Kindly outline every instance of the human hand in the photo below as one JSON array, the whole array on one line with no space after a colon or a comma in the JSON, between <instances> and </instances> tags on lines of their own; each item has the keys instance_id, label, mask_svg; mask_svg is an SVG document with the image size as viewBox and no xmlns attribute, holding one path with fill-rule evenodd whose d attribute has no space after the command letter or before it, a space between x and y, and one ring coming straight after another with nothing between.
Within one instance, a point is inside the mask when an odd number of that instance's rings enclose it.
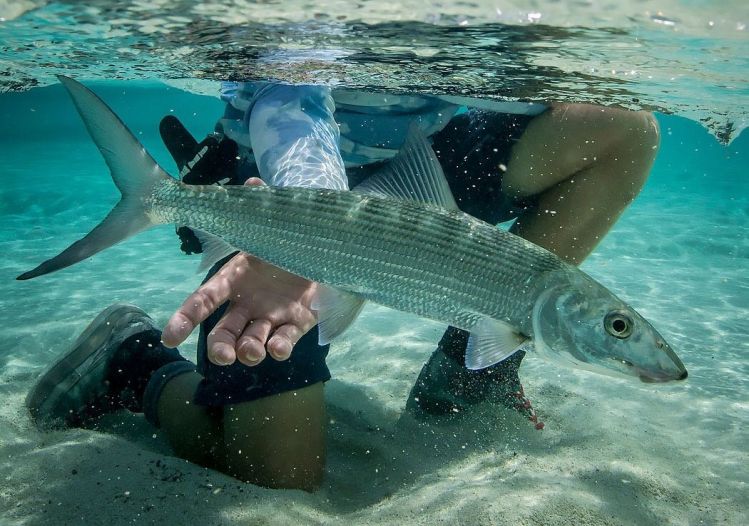
<instances>
[{"instance_id":1,"label":"human hand","mask_svg":"<svg viewBox=\"0 0 749 526\"><path fill-rule=\"evenodd\" d=\"M293 347L300 338L316 324L316 318L311 305L316 288L316 284L264 262L246 253L239 253L226 263L217 273L190 295L170 319L162 333L163 344L169 347L177 347L204 320L224 303L229 300L229 305L224 315L209 334L207 340L209 361L217 365L229 365L237 360L246 365L257 365L269 353L275 360L286 360L290 355ZM261 179L251 178L244 184L251 185L263 184Z\"/></svg>"}]
</instances>

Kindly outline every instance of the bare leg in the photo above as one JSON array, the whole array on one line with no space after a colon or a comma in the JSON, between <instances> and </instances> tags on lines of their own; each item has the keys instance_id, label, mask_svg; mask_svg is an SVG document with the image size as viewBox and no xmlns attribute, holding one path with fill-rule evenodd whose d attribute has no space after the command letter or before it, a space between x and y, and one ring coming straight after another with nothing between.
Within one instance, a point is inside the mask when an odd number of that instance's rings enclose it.
<instances>
[{"instance_id":1,"label":"bare leg","mask_svg":"<svg viewBox=\"0 0 749 526\"><path fill-rule=\"evenodd\" d=\"M311 491L319 487L324 473L325 463L325 440L326 424L323 386L322 382L297 390L263 398L252 402L224 407L224 438L226 446L226 472L240 479L266 487L303 489Z\"/></svg>"},{"instance_id":2,"label":"bare leg","mask_svg":"<svg viewBox=\"0 0 749 526\"><path fill-rule=\"evenodd\" d=\"M223 450L222 420L220 410L213 410L192 403L194 393L202 377L197 372L177 376L166 384L158 401L158 416L161 427L176 455L197 464L214 469L220 469Z\"/></svg>"},{"instance_id":3,"label":"bare leg","mask_svg":"<svg viewBox=\"0 0 749 526\"><path fill-rule=\"evenodd\" d=\"M625 208L638 194L647 178L659 145L659 132L656 120L651 114L587 105L556 105L532 121L514 148L503 182L503 189L510 195L521 197L538 195L538 208L520 217L512 227L513 232L553 252L572 263L578 264L588 255L612 226Z\"/></svg>"},{"instance_id":4,"label":"bare leg","mask_svg":"<svg viewBox=\"0 0 749 526\"><path fill-rule=\"evenodd\" d=\"M177 456L206 467L218 470L244 481L271 488L288 488L312 491L320 485L325 469L325 408L322 382L301 389L224 407L223 411L195 405L191 401L201 377L197 372L177 376L165 386L158 403L159 422Z\"/></svg>"},{"instance_id":5,"label":"bare leg","mask_svg":"<svg viewBox=\"0 0 749 526\"><path fill-rule=\"evenodd\" d=\"M324 473L325 459L325 414L322 382L302 389L225 407L216 411L193 404L191 400L201 377L197 372L178 376L165 386L158 403L159 421L176 455L194 463L224 472L241 480L266 487L314 490L320 485Z\"/></svg>"}]
</instances>

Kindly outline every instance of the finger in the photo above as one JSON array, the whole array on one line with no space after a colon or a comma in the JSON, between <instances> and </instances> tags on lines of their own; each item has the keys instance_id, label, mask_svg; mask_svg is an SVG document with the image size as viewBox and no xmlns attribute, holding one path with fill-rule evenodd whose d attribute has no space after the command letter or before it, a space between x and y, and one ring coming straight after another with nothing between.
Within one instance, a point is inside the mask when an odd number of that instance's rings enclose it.
<instances>
[{"instance_id":1,"label":"finger","mask_svg":"<svg viewBox=\"0 0 749 526\"><path fill-rule=\"evenodd\" d=\"M272 327L271 321L265 319L257 319L249 323L245 328L239 340L237 347L239 361L246 365L256 365L265 358L266 352L266 343L269 337Z\"/></svg>"},{"instance_id":2,"label":"finger","mask_svg":"<svg viewBox=\"0 0 749 526\"><path fill-rule=\"evenodd\" d=\"M225 314L214 327L207 336L208 358L211 362L217 365L230 365L237 359L236 353L237 341L247 323L247 315L245 309L234 304L230 304Z\"/></svg>"},{"instance_id":3,"label":"finger","mask_svg":"<svg viewBox=\"0 0 749 526\"><path fill-rule=\"evenodd\" d=\"M228 299L231 291L230 284L225 277L223 269L220 271L188 297L182 305L172 316L162 332L162 342L168 347L175 347L184 341L195 328Z\"/></svg>"},{"instance_id":4,"label":"finger","mask_svg":"<svg viewBox=\"0 0 749 526\"><path fill-rule=\"evenodd\" d=\"M275 359L281 361L288 359L291 354L293 348L304 333L301 328L293 324L286 324L277 328L268 341L266 348L269 354Z\"/></svg>"},{"instance_id":5,"label":"finger","mask_svg":"<svg viewBox=\"0 0 749 526\"><path fill-rule=\"evenodd\" d=\"M265 182L261 179L257 177L250 177L245 181L244 185L247 186L260 186L265 185Z\"/></svg>"}]
</instances>

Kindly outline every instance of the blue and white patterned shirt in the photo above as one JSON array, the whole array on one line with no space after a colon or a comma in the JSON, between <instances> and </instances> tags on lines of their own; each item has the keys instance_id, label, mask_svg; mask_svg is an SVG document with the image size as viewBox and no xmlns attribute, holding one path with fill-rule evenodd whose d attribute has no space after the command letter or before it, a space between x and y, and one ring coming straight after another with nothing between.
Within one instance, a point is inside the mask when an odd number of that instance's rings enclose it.
<instances>
[{"instance_id":1,"label":"blue and white patterned shirt","mask_svg":"<svg viewBox=\"0 0 749 526\"><path fill-rule=\"evenodd\" d=\"M447 97L380 94L349 90L339 90L317 85L289 85L285 84L225 82L222 86L221 97L227 104L226 113L217 125L217 130L238 143L246 157L255 161L261 178L269 185L348 189L345 166L359 166L385 160L394 156L403 143L411 123L416 123L428 137L440 131L461 108L462 100ZM541 104L531 108L521 103L512 103L507 112L536 113L543 110Z\"/></svg>"}]
</instances>

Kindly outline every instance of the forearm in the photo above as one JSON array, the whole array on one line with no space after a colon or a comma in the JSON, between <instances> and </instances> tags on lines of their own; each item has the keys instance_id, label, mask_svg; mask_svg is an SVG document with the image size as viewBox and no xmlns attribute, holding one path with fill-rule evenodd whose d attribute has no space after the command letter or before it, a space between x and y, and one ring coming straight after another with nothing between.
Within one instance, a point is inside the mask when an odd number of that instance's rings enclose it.
<instances>
[{"instance_id":1,"label":"forearm","mask_svg":"<svg viewBox=\"0 0 749 526\"><path fill-rule=\"evenodd\" d=\"M344 165L339 150L339 131L333 115L335 109L329 88L321 86L296 86L276 84L263 87L253 101L248 123L252 147L261 178L268 184L274 186L297 186L339 189L348 189Z\"/></svg>"}]
</instances>

